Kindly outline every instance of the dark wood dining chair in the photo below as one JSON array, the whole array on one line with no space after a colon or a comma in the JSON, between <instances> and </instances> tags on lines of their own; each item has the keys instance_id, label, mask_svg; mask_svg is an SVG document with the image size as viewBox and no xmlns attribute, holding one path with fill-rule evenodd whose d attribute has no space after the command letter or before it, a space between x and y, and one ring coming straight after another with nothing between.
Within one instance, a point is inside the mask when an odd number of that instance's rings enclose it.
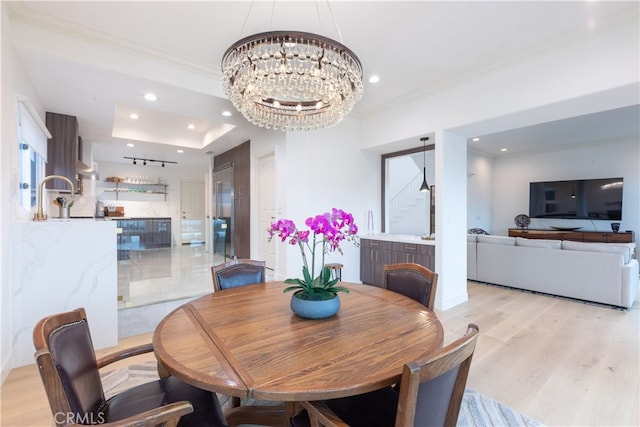
<instances>
[{"instance_id":1,"label":"dark wood dining chair","mask_svg":"<svg viewBox=\"0 0 640 427\"><path fill-rule=\"evenodd\" d=\"M404 365L399 389L392 386L364 394L337 399L322 401L302 402L303 410L289 420L291 427L391 427L438 426L455 427L458 418L473 354L475 350L479 329L475 324L469 324L465 335L452 343L420 359Z\"/></svg>"},{"instance_id":2,"label":"dark wood dining chair","mask_svg":"<svg viewBox=\"0 0 640 427\"><path fill-rule=\"evenodd\" d=\"M397 263L383 266L383 287L390 290L400 293L413 299L421 303L431 310L434 309L436 290L437 288L438 274L432 271L423 265L414 263Z\"/></svg>"},{"instance_id":3,"label":"dark wood dining chair","mask_svg":"<svg viewBox=\"0 0 640 427\"><path fill-rule=\"evenodd\" d=\"M266 276L265 271L266 265L265 261L260 261L248 259L236 259L211 267L214 292L235 287L258 283L264 283Z\"/></svg>"},{"instance_id":4,"label":"dark wood dining chair","mask_svg":"<svg viewBox=\"0 0 640 427\"><path fill-rule=\"evenodd\" d=\"M72 311L51 315L39 321L33 332L33 339L36 350L35 357L53 416L53 423L57 426L96 424L115 427L134 426L197 427L227 427L217 394L191 386L171 376L130 388L106 400L99 369L126 358L153 351L151 344L130 348L96 359L86 314L82 307Z\"/></svg>"},{"instance_id":5,"label":"dark wood dining chair","mask_svg":"<svg viewBox=\"0 0 640 427\"><path fill-rule=\"evenodd\" d=\"M266 262L262 261L247 259L236 259L211 267L214 292L236 287L259 283L264 283L266 279ZM241 406L241 399L237 397L231 397L231 407L233 408Z\"/></svg>"}]
</instances>

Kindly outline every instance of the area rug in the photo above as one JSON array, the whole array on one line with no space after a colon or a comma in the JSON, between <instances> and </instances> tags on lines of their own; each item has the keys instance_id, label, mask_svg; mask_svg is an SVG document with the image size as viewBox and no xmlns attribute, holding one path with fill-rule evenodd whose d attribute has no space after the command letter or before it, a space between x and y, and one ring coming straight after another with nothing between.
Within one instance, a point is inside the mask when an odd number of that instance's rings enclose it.
<instances>
[{"instance_id":1,"label":"area rug","mask_svg":"<svg viewBox=\"0 0 640 427\"><path fill-rule=\"evenodd\" d=\"M457 425L467 427L514 427L518 426L535 427L543 427L541 423L515 411L500 403L482 394L470 389L466 389L464 395ZM147 362L147 363L132 365L128 367L105 372L102 375L103 384L107 398L129 388L158 378L155 362ZM223 410L230 404L229 396L219 395ZM258 404L266 404L267 402L254 401ZM252 400L242 404L253 404Z\"/></svg>"}]
</instances>

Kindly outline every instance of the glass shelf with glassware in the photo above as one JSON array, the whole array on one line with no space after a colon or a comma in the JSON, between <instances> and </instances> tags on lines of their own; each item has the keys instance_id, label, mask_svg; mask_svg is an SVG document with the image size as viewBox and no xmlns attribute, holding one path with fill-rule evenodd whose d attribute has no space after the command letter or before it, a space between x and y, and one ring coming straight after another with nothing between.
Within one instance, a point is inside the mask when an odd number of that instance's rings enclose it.
<instances>
[{"instance_id":1,"label":"glass shelf with glassware","mask_svg":"<svg viewBox=\"0 0 640 427\"><path fill-rule=\"evenodd\" d=\"M168 185L164 183L162 183L160 179L147 179L146 177L134 178L115 178L111 177L104 180L106 184L110 184L113 186L104 188L103 191L107 193L115 193L115 199L119 201L120 194L126 193L131 194L158 195L163 195L166 202L167 189Z\"/></svg>"}]
</instances>

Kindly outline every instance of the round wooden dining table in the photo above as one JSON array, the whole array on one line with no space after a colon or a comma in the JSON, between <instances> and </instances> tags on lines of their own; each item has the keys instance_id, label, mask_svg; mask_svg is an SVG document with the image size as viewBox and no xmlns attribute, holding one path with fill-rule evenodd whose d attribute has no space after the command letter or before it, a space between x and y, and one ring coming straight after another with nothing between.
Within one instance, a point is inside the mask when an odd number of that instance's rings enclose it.
<instances>
[{"instance_id":1,"label":"round wooden dining table","mask_svg":"<svg viewBox=\"0 0 640 427\"><path fill-rule=\"evenodd\" d=\"M165 317L154 331L153 340L155 354L162 367L170 374L192 385L226 395L263 400L291 402L329 399L359 394L389 386L399 381L404 364L442 347L443 329L434 312L414 300L389 290L367 285L342 283L350 292L340 293L341 307L337 315L327 319L311 320L298 317L290 310L291 293L283 293L284 282L268 282L224 290L198 298L179 307ZM279 420L270 425L285 425L293 407L288 407L279 415L273 415L274 408L264 410L265 422ZM252 419L239 417L229 424ZM232 411L256 410L246 406Z\"/></svg>"}]
</instances>

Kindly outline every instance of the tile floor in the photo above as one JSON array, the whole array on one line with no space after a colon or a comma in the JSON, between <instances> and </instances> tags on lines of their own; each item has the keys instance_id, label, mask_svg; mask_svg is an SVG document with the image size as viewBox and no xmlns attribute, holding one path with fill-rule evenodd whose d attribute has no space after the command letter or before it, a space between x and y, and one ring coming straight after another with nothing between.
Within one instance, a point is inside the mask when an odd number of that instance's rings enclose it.
<instances>
[{"instance_id":1,"label":"tile floor","mask_svg":"<svg viewBox=\"0 0 640 427\"><path fill-rule=\"evenodd\" d=\"M118 300L119 308L128 308L192 297L204 294L212 291L211 266L224 262L221 256L212 254L203 244L176 246L171 248L154 249L142 251L130 251L130 259L118 261Z\"/></svg>"}]
</instances>

